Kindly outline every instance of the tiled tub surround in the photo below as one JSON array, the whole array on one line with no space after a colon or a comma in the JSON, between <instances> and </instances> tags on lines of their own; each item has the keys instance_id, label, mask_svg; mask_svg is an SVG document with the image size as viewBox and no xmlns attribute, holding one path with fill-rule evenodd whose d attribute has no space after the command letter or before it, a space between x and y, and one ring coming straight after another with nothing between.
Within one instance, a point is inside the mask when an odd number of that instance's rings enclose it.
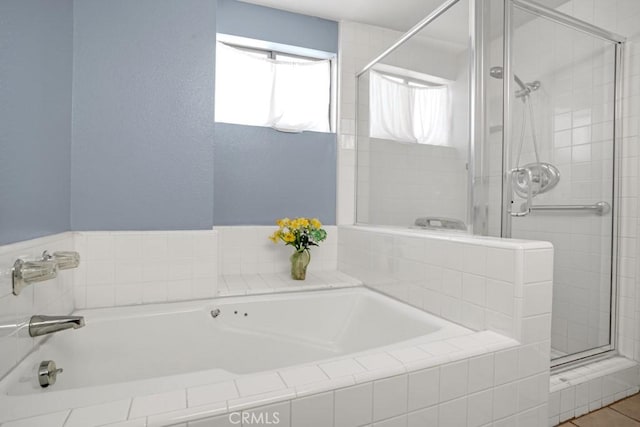
<instances>
[{"instance_id":1,"label":"tiled tub surround","mask_svg":"<svg viewBox=\"0 0 640 427\"><path fill-rule=\"evenodd\" d=\"M75 308L110 307L214 297L217 293L218 263L218 245L217 232L208 230L186 231L118 231L74 232L75 249L83 256L80 267L74 271L75 281Z\"/></svg>"},{"instance_id":2,"label":"tiled tub surround","mask_svg":"<svg viewBox=\"0 0 640 427\"><path fill-rule=\"evenodd\" d=\"M289 258L293 251L292 246L285 246L282 241L275 245L268 237L278 228L274 226L217 226L213 229L218 232L220 253L219 262L219 271L221 275L243 275L285 273L290 271L290 263ZM307 272L330 271L337 271L338 226L322 226L327 232L327 239L311 249L311 260Z\"/></svg>"},{"instance_id":3,"label":"tiled tub surround","mask_svg":"<svg viewBox=\"0 0 640 427\"><path fill-rule=\"evenodd\" d=\"M443 320L359 286L351 289L260 296L80 311L87 319L87 327L73 333L56 335L25 363L52 356L69 366L55 387L45 391L39 389L25 372L15 371L4 379L0 412L6 420L30 414L47 413L45 426L81 425L86 426L133 419L141 425L168 425L279 402L287 406L294 399L292 417L313 417L315 410L331 417L331 422L317 425L333 425L333 410L325 413L324 403L307 405L315 400L342 393L347 406L359 403L375 407L368 420L365 411L342 409L343 416L365 416L365 422L386 420L432 406L429 411L412 413L411 417L439 416L453 420L467 419L467 405L487 420L486 405L493 405L499 416L513 415L519 405L529 410L536 422L548 416L539 403L545 399L548 376L544 373L527 375L527 380L520 382L519 369L531 372L531 366L501 365L502 361L517 360L523 349L516 341L489 331L475 332ZM164 330L163 339L144 332L155 328ZM36 417L21 425L41 425L45 418ZM214 321L209 312L218 307L222 313ZM354 421L342 420L336 425L359 425ZM210 325L217 321L227 322L218 329ZM303 418L293 425L310 426ZM91 368L83 367L83 360L91 360ZM370 402L363 402L368 388ZM169 349L165 344L167 340L175 344ZM96 364L104 368L95 372ZM188 367L181 362L188 359Z\"/></svg>"},{"instance_id":4,"label":"tiled tub surround","mask_svg":"<svg viewBox=\"0 0 640 427\"><path fill-rule=\"evenodd\" d=\"M0 378L4 375L23 359L44 337L31 338L28 333L27 328L30 317L35 314L67 315L74 310L73 297L74 274L73 270L64 270L59 272L56 278L48 281L30 284L16 297L12 292L12 267L16 259L32 260L41 259L44 250L51 252L59 251L74 250L74 245L72 233L64 233L6 245L0 246Z\"/></svg>"},{"instance_id":5,"label":"tiled tub surround","mask_svg":"<svg viewBox=\"0 0 640 427\"><path fill-rule=\"evenodd\" d=\"M462 323L480 332L455 327L462 334L429 342L428 334L417 340L298 365L285 357L288 366L241 375L209 377L183 375L151 379L152 389L124 386L124 394L118 395L107 387L38 391L36 395L3 396L3 414L9 414L3 426L48 425L54 426L93 425L151 426L178 425L229 425L229 414L240 411L278 410L282 419L281 425L306 426L412 425L454 425L539 426L547 423L550 293L546 292L545 282L552 269L552 251L550 245L534 242L513 242L469 237L346 227L340 229L342 250L346 269L364 251L352 234L361 232L392 237L391 244L396 252L405 238L424 240L425 253L417 252L414 244L390 259L379 257L366 264L371 272L383 266L392 266L402 280L388 280L394 275L379 275L371 284L386 292L392 286L403 289L405 279L417 271L402 255L421 256L435 268L442 270L441 297L427 293L423 295L439 301L437 315ZM263 269L240 255L240 260L218 266L228 292L253 293L250 285L266 278L282 277L288 269L288 260L280 264L280 273ZM464 318L451 300L457 289L485 314L473 323ZM335 278L342 287L360 283L340 272L322 270L322 263L318 271L311 271L309 276L330 287ZM95 252L91 259L108 258L117 245L108 241L121 233L96 233L108 238L84 252ZM508 311L504 288L493 289L491 276L501 274L496 282L513 286L513 312ZM87 315L130 310L132 316L157 306L149 305L86 311ZM260 259L268 251L281 251L286 259L290 249L272 245L267 239L267 245L254 253ZM51 344L64 338L75 339L91 331L85 328L52 337ZM246 227L251 231L239 230L251 238L262 237L269 227ZM448 248L436 247L436 258L430 260L427 241L443 242ZM428 314L366 290L362 290L403 309ZM56 393L74 395L56 410ZM19 416L35 415L37 407L50 412L44 416L8 421ZM479 280L456 282L455 270L463 277L476 275ZM392 295L410 301L411 287ZM229 287L230 279L244 281L247 289ZM20 399L29 401L29 412L20 413ZM46 403L49 396L55 396L48 404L32 405L35 396ZM168 306L203 304L203 300L177 303ZM237 274L237 265L255 269ZM417 307L429 311L422 296ZM279 298L283 295L267 295L248 298ZM195 377L194 383L175 381ZM362 270L362 278L375 279ZM151 328L156 317L150 316L148 320ZM452 283L453 289L448 290L443 283ZM85 235L87 247L92 232ZM344 289L319 292L349 292ZM358 326L359 335L367 329ZM330 253L325 259L335 259Z\"/></svg>"},{"instance_id":6,"label":"tiled tub surround","mask_svg":"<svg viewBox=\"0 0 640 427\"><path fill-rule=\"evenodd\" d=\"M446 319L476 330L492 330L525 343L549 344L553 262L553 249L550 243L542 242L471 236L465 234L393 228L350 226L341 226L339 251L340 259L340 270L391 296Z\"/></svg>"}]
</instances>

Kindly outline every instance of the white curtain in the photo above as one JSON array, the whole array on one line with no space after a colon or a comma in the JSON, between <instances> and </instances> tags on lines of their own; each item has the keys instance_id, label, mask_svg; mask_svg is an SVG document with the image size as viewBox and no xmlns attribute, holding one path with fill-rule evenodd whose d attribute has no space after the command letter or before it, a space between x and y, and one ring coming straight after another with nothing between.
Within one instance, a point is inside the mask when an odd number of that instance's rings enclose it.
<instances>
[{"instance_id":1,"label":"white curtain","mask_svg":"<svg viewBox=\"0 0 640 427\"><path fill-rule=\"evenodd\" d=\"M330 96L330 60L323 60L308 62L291 62L264 58L239 49L232 48L218 41L216 56L216 70L215 121L260 126L269 126L283 131L298 132L306 130L325 132L330 132L329 116Z\"/></svg>"},{"instance_id":2,"label":"white curtain","mask_svg":"<svg viewBox=\"0 0 640 427\"><path fill-rule=\"evenodd\" d=\"M394 80L380 73L372 71L370 75L370 135L375 138L434 145L449 145L450 108L449 97L449 89L446 85L429 87L415 86Z\"/></svg>"}]
</instances>

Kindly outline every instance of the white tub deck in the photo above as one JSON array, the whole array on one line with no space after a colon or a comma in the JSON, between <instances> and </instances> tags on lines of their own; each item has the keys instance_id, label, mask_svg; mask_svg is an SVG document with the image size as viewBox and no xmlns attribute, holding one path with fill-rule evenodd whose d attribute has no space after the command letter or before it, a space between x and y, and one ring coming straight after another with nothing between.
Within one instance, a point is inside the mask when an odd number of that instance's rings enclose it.
<instances>
[{"instance_id":1,"label":"white tub deck","mask_svg":"<svg viewBox=\"0 0 640 427\"><path fill-rule=\"evenodd\" d=\"M162 425L176 419L187 420L206 409L220 412L255 405L267 399L285 399L431 366L517 344L512 340L491 332L476 332L444 320L360 286L302 292L277 293L166 304L79 311L86 319L86 328L55 334L0 383L0 422L47 413L58 413L113 402L129 402L126 418L148 417L150 425ZM42 390L37 384L34 369L41 360L53 360L65 370L53 387ZM221 314L214 318L210 312L219 309ZM163 403L147 404L158 399Z\"/></svg>"}]
</instances>

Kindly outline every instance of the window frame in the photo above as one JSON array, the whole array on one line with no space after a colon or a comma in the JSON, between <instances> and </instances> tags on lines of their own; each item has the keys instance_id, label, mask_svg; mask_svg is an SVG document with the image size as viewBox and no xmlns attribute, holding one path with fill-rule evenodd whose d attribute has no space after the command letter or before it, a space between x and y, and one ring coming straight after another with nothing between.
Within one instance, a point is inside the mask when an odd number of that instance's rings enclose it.
<instances>
[{"instance_id":1,"label":"window frame","mask_svg":"<svg viewBox=\"0 0 640 427\"><path fill-rule=\"evenodd\" d=\"M337 58L337 53L328 52L288 45L247 38L243 37L217 33L217 41L235 49L257 53L266 54L267 59L277 60L277 54L313 61L329 60L330 68L330 72L329 91L330 91L328 112L329 133L337 134L337 91L338 87Z\"/></svg>"}]
</instances>

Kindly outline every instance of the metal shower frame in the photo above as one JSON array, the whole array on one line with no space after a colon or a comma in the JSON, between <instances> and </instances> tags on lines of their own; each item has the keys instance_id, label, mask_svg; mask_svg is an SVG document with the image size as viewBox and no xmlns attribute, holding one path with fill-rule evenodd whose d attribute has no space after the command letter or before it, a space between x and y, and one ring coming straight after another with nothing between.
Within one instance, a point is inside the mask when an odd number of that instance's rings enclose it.
<instances>
[{"instance_id":1,"label":"metal shower frame","mask_svg":"<svg viewBox=\"0 0 640 427\"><path fill-rule=\"evenodd\" d=\"M504 9L503 34L508 35L503 38L503 64L505 76L513 76L512 58L513 10L518 9L611 43L615 49L614 92L613 161L612 223L610 289L610 333L609 344L595 348L553 359L551 365L555 371L573 367L578 363L585 363L595 359L608 357L616 353L618 324L617 312L618 286L618 252L620 184L621 145L621 124L622 74L623 66L622 61L625 38L617 34L605 30L573 17L528 0L505 0ZM503 132L502 155L503 163L501 236L509 238L512 232L512 218L510 211L511 194L509 188L511 161L511 144L513 127L511 109L513 102L512 96L513 85L512 78L503 78Z\"/></svg>"},{"instance_id":2,"label":"metal shower frame","mask_svg":"<svg viewBox=\"0 0 640 427\"><path fill-rule=\"evenodd\" d=\"M513 12L515 8L535 15L613 43L615 47L614 108L613 202L611 280L610 344L557 359L552 362L552 369L560 370L599 358L609 357L617 351L617 290L619 218L621 146L621 121L623 53L625 38L565 14L538 4L530 0L503 0L504 13L503 30L503 73L508 78L503 78L503 127L502 158L503 177L502 184L501 237L511 237L511 216L509 210L511 196L508 192L508 172L511 166L511 140L512 132L511 111L513 83L512 58ZM476 209L476 202L486 202L487 197L482 174L477 177L475 172L482 171L484 154L480 144L487 139L485 119L485 79L487 71L484 55L485 35L484 10L488 0L469 0L469 49L470 61L469 78L470 83L469 106L469 138L467 196L467 225L471 234L482 234L488 231L478 229L475 223L480 214ZM438 7L356 74L356 78L361 76L461 0L446 0ZM354 199L357 224L357 189ZM358 169L358 155L356 155L356 172ZM360 104L356 92L356 107ZM358 111L356 111L356 121L358 124Z\"/></svg>"}]
</instances>

